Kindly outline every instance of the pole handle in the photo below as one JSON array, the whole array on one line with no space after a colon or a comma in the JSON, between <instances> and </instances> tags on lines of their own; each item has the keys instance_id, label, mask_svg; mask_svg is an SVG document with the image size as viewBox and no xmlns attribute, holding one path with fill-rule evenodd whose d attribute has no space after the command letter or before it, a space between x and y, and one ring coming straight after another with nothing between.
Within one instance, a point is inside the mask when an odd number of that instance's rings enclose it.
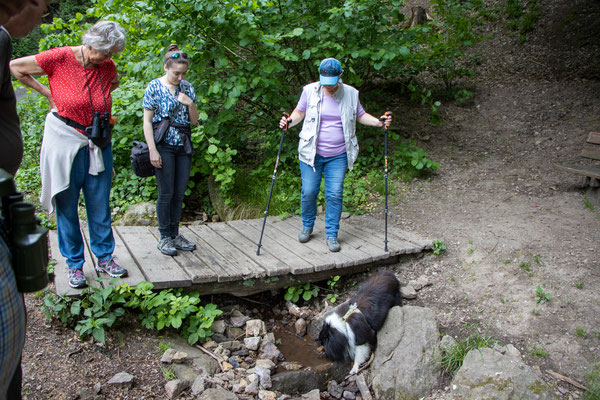
<instances>
[{"instance_id":1,"label":"pole handle","mask_svg":"<svg viewBox=\"0 0 600 400\"><path fill-rule=\"evenodd\" d=\"M292 122L292 119L289 118L290 116L291 115L285 112L283 112L283 114L286 118L286 127L283 129L287 131L289 124L293 123Z\"/></svg>"}]
</instances>

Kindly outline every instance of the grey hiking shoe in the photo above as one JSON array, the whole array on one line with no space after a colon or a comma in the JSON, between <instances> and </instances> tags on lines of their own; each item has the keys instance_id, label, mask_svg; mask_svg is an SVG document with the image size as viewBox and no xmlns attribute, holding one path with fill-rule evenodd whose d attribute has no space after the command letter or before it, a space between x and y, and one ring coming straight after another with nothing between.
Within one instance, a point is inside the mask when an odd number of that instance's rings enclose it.
<instances>
[{"instance_id":1,"label":"grey hiking shoe","mask_svg":"<svg viewBox=\"0 0 600 400\"><path fill-rule=\"evenodd\" d=\"M180 234L173 239L172 240L173 244L176 249L186 251L191 251L196 249L196 245L185 238L183 235Z\"/></svg>"},{"instance_id":2,"label":"grey hiking shoe","mask_svg":"<svg viewBox=\"0 0 600 400\"><path fill-rule=\"evenodd\" d=\"M104 261L99 261L96 270L99 272L103 272L114 278L117 277L123 277L127 275L128 271L120 266L116 263L113 257L109 259Z\"/></svg>"},{"instance_id":3,"label":"grey hiking shoe","mask_svg":"<svg viewBox=\"0 0 600 400\"><path fill-rule=\"evenodd\" d=\"M74 288L82 288L87 287L87 282L82 270L82 268L69 268L68 273L69 282L69 286L70 286Z\"/></svg>"},{"instance_id":4,"label":"grey hiking shoe","mask_svg":"<svg viewBox=\"0 0 600 400\"><path fill-rule=\"evenodd\" d=\"M330 251L333 252L339 252L341 248L341 247L336 237L327 237L326 240L326 242Z\"/></svg>"},{"instance_id":5,"label":"grey hiking shoe","mask_svg":"<svg viewBox=\"0 0 600 400\"><path fill-rule=\"evenodd\" d=\"M303 228L299 234L298 237L299 242L301 243L305 243L309 241L310 239L310 235L312 234L313 230L312 228L304 228L303 226Z\"/></svg>"},{"instance_id":6,"label":"grey hiking shoe","mask_svg":"<svg viewBox=\"0 0 600 400\"><path fill-rule=\"evenodd\" d=\"M172 239L169 237L164 237L162 238L161 238L157 245L157 247L160 251L162 253L166 255L173 256L177 255L177 249L176 249Z\"/></svg>"}]
</instances>

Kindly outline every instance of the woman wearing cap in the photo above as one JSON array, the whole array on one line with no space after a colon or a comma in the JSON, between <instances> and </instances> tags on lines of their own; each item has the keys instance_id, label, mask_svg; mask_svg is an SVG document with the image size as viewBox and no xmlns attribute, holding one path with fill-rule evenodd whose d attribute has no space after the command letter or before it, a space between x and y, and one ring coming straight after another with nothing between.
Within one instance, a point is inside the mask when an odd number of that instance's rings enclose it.
<instances>
[{"instance_id":1,"label":"woman wearing cap","mask_svg":"<svg viewBox=\"0 0 600 400\"><path fill-rule=\"evenodd\" d=\"M158 196L156 208L160 238L157 247L161 253L172 256L177 255L177 250L192 251L197 247L178 232L182 209L182 204L191 171L192 149L190 124L197 124L199 116L195 103L196 95L191 84L184 79L189 66L188 54L178 49L177 44L171 44L166 53L164 60L165 75L150 82L146 89L143 100L143 129L150 153L150 160L155 169L158 192ZM154 131L165 118L170 120L169 128L164 136L159 142L155 141Z\"/></svg>"},{"instance_id":2,"label":"woman wearing cap","mask_svg":"<svg viewBox=\"0 0 600 400\"><path fill-rule=\"evenodd\" d=\"M42 186L40 202L49 211L56 210L59 249L68 264L69 286L76 288L88 286L82 269L84 264L84 244L80 229L78 209L80 193L83 192L87 214L91 249L99 261L94 268L113 277L127 276L127 271L116 263L112 255L115 248L115 242L111 226L111 213L109 201L112 182L113 158L111 143L112 103L111 92L119 86L119 78L112 56L124 50L126 42L125 30L117 23L112 21L99 21L86 31L82 37L82 45L59 47L11 61L10 70L19 81L37 91L47 98L51 112L46 117L40 156L40 171ZM49 88L35 79L34 75L48 75Z\"/></svg>"},{"instance_id":3,"label":"woman wearing cap","mask_svg":"<svg viewBox=\"0 0 600 400\"><path fill-rule=\"evenodd\" d=\"M299 101L289 118L291 119L290 127L304 121L300 134L298 149L302 182L301 205L301 217L303 226L297 240L304 243L310 240L317 212L317 197L320 191L321 179L325 180L326 213L325 218L326 242L330 251L336 252L342 249L337 239L340 218L342 210L343 186L346 170L352 170L359 148L355 130L357 121L365 126L382 127L383 122L364 111L360 103L358 90L343 83L340 77L343 71L340 62L333 58L326 58L320 63L319 70L320 80L304 87ZM288 118L284 116L280 121L280 128L285 127ZM384 117L386 126L390 125L392 119L390 115Z\"/></svg>"}]
</instances>

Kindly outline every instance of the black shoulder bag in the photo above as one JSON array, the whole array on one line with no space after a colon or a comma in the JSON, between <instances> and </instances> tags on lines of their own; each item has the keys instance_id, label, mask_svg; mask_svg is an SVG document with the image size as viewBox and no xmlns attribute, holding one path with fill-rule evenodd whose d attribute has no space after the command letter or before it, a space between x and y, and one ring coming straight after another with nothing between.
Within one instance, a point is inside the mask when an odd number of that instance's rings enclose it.
<instances>
[{"instance_id":1,"label":"black shoulder bag","mask_svg":"<svg viewBox=\"0 0 600 400\"><path fill-rule=\"evenodd\" d=\"M160 121L153 123L153 129L155 144L161 143L165 138L168 131L175 119L176 119L182 104L178 103L174 113L174 117L170 116L165 117ZM184 90L186 86L183 81L180 84ZM183 91L180 88L179 92Z\"/></svg>"}]
</instances>

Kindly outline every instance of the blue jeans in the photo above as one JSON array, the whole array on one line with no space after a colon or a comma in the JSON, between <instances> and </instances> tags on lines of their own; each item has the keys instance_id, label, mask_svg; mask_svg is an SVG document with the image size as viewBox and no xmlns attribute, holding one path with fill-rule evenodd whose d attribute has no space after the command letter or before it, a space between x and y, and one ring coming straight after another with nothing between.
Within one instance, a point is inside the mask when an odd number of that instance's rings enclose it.
<instances>
[{"instance_id":1,"label":"blue jeans","mask_svg":"<svg viewBox=\"0 0 600 400\"><path fill-rule=\"evenodd\" d=\"M182 205L189 178L191 167L191 156L185 153L183 146L174 146L164 143L160 143L157 148L162 160L162 168L156 168L155 172L158 189L158 196L156 208L158 223L158 227L161 237L174 237L178 235L182 209Z\"/></svg>"},{"instance_id":2,"label":"blue jeans","mask_svg":"<svg viewBox=\"0 0 600 400\"><path fill-rule=\"evenodd\" d=\"M326 208L325 221L326 237L337 237L339 226L339 222L342 212L343 188L344 180L347 168L347 154L344 153L340 155L331 157L323 157L317 154L315 155L314 164L314 169L304 162L300 161L300 167L302 182L301 205L301 217L304 228L312 229L317 213L317 198L320 191L321 181L323 177L325 181L324 191L326 200Z\"/></svg>"},{"instance_id":3,"label":"blue jeans","mask_svg":"<svg viewBox=\"0 0 600 400\"><path fill-rule=\"evenodd\" d=\"M113 158L111 145L102 151L105 170L95 176L88 173L89 167L89 147L85 146L79 150L72 164L69 187L54 197L56 214L59 245L60 252L66 258L66 262L69 268L82 268L85 261L84 256L84 244L80 229L78 210L78 206L80 194L83 191L87 216L91 250L100 262L110 259L114 250L115 244L111 226L111 213L109 201L112 180Z\"/></svg>"}]
</instances>

